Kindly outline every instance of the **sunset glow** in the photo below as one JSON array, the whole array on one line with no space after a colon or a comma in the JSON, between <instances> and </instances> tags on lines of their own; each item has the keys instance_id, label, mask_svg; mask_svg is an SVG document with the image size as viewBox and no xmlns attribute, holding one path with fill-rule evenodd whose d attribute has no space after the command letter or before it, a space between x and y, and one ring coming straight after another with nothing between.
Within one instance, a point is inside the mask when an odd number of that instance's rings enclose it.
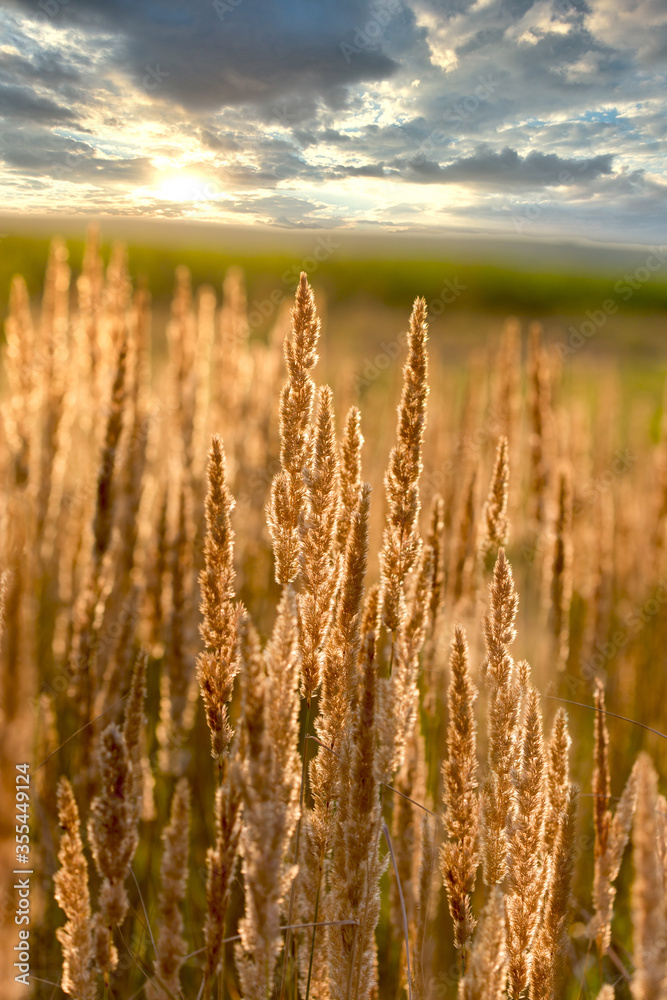
<instances>
[{"instance_id":1,"label":"sunset glow","mask_svg":"<svg viewBox=\"0 0 667 1000\"><path fill-rule=\"evenodd\" d=\"M0 106L4 119L0 141L2 195L10 211L118 214L236 220L291 228L406 229L420 234L456 230L650 243L661 238L666 219L664 54L667 36L667 13L649 0L540 0L515 7L499 0L460 5L438 0L397 0L275 4L270 0L230 4L122 2L44 0L35 6L11 1L0 16L4 38Z\"/></svg>"}]
</instances>

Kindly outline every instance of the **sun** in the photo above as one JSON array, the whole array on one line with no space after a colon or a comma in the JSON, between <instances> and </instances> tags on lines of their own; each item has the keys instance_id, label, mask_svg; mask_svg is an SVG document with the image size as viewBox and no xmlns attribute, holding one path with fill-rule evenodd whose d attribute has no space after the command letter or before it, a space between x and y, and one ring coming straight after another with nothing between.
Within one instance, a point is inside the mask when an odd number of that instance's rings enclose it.
<instances>
[{"instance_id":1,"label":"sun","mask_svg":"<svg viewBox=\"0 0 667 1000\"><path fill-rule=\"evenodd\" d=\"M157 196L165 200L186 203L209 201L216 199L220 194L218 187L213 181L200 175L183 171L171 172L160 180L157 187Z\"/></svg>"}]
</instances>

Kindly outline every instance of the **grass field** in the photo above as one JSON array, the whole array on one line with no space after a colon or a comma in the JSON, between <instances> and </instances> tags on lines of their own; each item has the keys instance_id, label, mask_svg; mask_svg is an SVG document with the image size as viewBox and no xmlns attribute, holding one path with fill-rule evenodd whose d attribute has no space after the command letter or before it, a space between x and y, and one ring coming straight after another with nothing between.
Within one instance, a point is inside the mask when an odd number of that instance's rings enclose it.
<instances>
[{"instance_id":1,"label":"grass field","mask_svg":"<svg viewBox=\"0 0 667 1000\"><path fill-rule=\"evenodd\" d=\"M9 232L0 243L0 305L4 319L2 394L2 759L3 948L9 956L19 941L12 865L19 865L16 766L30 762L30 993L18 989L8 961L3 997L245 998L425 1000L520 998L658 1000L667 996L667 803L662 795L667 763L667 419L664 408L666 283L643 262L590 274L413 255L315 253L319 236L288 252L156 246L130 240L126 252L90 237L64 243Z\"/></svg>"}]
</instances>

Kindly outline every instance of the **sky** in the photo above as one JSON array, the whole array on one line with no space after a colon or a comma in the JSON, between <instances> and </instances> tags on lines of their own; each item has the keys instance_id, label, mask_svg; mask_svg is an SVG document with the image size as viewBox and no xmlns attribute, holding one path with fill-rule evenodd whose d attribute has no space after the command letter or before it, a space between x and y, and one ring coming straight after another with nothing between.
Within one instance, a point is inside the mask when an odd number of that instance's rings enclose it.
<instances>
[{"instance_id":1,"label":"sky","mask_svg":"<svg viewBox=\"0 0 667 1000\"><path fill-rule=\"evenodd\" d=\"M4 209L13 212L176 218L252 224L287 229L345 229L436 234L454 231L643 244L662 243L667 223L667 80L667 2L660 0L264 0L5 0L0 16L0 184Z\"/></svg>"}]
</instances>

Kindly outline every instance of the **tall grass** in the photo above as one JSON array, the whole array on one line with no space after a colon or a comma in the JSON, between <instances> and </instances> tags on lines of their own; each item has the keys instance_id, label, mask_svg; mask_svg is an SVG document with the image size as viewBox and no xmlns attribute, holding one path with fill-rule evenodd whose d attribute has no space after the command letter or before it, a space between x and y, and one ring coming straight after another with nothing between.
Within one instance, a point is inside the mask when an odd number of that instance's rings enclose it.
<instances>
[{"instance_id":1,"label":"tall grass","mask_svg":"<svg viewBox=\"0 0 667 1000\"><path fill-rule=\"evenodd\" d=\"M12 899L14 765L31 762L31 997L266 998L480 998L667 997L667 806L657 787L664 760L667 425L656 443L641 412L620 441L611 382L603 410L593 411L535 324L524 346L519 323L508 320L499 343L471 358L467 384L430 348L426 301L416 298L406 331L401 396L388 403L386 381L365 379L362 408L355 393L354 364L321 385L317 355L323 336L315 295L305 274L267 340L250 336L242 272L228 272L220 307L211 288L193 291L187 268L178 269L164 360L151 347L151 306L146 288L132 289L122 246L104 266L93 230L74 282L63 242L53 242L40 308L32 308L22 278L14 278L6 330L2 400L2 729L6 955L16 944ZM20 995L9 960L2 996ZM634 875L622 859L631 838Z\"/></svg>"}]
</instances>

